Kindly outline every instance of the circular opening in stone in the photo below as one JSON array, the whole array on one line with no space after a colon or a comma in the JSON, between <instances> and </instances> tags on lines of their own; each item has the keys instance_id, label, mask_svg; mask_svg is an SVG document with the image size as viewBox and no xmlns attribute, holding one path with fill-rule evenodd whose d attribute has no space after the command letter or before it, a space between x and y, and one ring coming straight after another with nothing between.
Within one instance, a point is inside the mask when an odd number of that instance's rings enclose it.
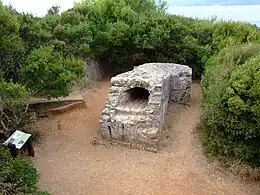
<instances>
[{"instance_id":1,"label":"circular opening in stone","mask_svg":"<svg viewBox=\"0 0 260 195\"><path fill-rule=\"evenodd\" d=\"M150 94L148 90L144 88L139 87L135 87L133 88L132 88L126 91L125 93L127 100L127 102L139 102L148 103L148 101Z\"/></svg>"}]
</instances>

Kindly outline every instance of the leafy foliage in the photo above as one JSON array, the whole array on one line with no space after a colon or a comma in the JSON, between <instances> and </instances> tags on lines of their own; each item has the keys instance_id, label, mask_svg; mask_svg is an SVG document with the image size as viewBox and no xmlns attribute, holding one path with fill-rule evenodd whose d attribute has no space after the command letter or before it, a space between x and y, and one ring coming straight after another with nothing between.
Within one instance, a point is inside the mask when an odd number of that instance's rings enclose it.
<instances>
[{"instance_id":1,"label":"leafy foliage","mask_svg":"<svg viewBox=\"0 0 260 195\"><path fill-rule=\"evenodd\" d=\"M61 95L65 96L69 94L69 90L70 86L77 78L81 78L84 75L83 62L73 57L69 58L63 58L62 55L54 51L54 47L46 46L33 51L27 58L23 67L22 72L29 88L35 92L41 91L44 93L49 94L53 97L57 97Z\"/></svg>"},{"instance_id":2,"label":"leafy foliage","mask_svg":"<svg viewBox=\"0 0 260 195\"><path fill-rule=\"evenodd\" d=\"M212 37L212 45L213 51L217 52L227 47L248 43L256 42L260 40L260 36L259 31L257 28L244 23L223 21L221 22L216 24L214 28L214 31Z\"/></svg>"},{"instance_id":3,"label":"leafy foliage","mask_svg":"<svg viewBox=\"0 0 260 195\"><path fill-rule=\"evenodd\" d=\"M260 55L260 44L256 43L252 44L248 44L238 45L233 46L223 49L216 55L211 56L208 60L207 60L205 69L206 69L205 73L202 78L202 88L204 92L204 96L205 95L207 91L209 86L214 85L219 80L228 79L233 69L238 66L243 64L247 60L258 55ZM225 74L226 78L223 76Z\"/></svg>"},{"instance_id":4,"label":"leafy foliage","mask_svg":"<svg viewBox=\"0 0 260 195\"><path fill-rule=\"evenodd\" d=\"M23 119L26 115L27 109L28 109L27 104L27 100L29 96L29 94L26 89L22 86L18 84L4 82L0 82L0 133L2 129L3 133L7 133L14 130L20 126L23 121Z\"/></svg>"},{"instance_id":5,"label":"leafy foliage","mask_svg":"<svg viewBox=\"0 0 260 195\"><path fill-rule=\"evenodd\" d=\"M18 84L3 82L1 82L0 85L0 89L1 91L0 96L3 104L2 105L3 108L18 107L26 101L29 96L29 95L25 88L22 86Z\"/></svg>"},{"instance_id":6,"label":"leafy foliage","mask_svg":"<svg viewBox=\"0 0 260 195\"><path fill-rule=\"evenodd\" d=\"M27 194L36 195L46 195L49 193L38 191L36 185L39 175L37 171L32 165L28 163L24 160L20 158L12 158L9 151L6 149L2 147L0 147L0 194L20 194L29 195Z\"/></svg>"},{"instance_id":7,"label":"leafy foliage","mask_svg":"<svg viewBox=\"0 0 260 195\"><path fill-rule=\"evenodd\" d=\"M20 63L23 59L25 50L24 49L24 45L19 35L19 31L20 25L18 18L15 14L13 14L11 10L3 6L1 2L0 3L0 30L1 28L0 35L0 73L1 71L3 77L7 80L16 79L14 80L18 79L18 76L17 71L18 71L20 67Z\"/></svg>"},{"instance_id":8,"label":"leafy foliage","mask_svg":"<svg viewBox=\"0 0 260 195\"><path fill-rule=\"evenodd\" d=\"M252 166L260 166L260 149L260 120L259 116L260 110L260 94L259 89L260 85L259 81L260 67L260 46L256 44L257 45L251 45L235 46L221 51L213 63L215 65L207 69L202 81L203 95L203 111L200 131L205 150L209 155L217 156L222 159L236 161L247 163Z\"/></svg>"}]
</instances>

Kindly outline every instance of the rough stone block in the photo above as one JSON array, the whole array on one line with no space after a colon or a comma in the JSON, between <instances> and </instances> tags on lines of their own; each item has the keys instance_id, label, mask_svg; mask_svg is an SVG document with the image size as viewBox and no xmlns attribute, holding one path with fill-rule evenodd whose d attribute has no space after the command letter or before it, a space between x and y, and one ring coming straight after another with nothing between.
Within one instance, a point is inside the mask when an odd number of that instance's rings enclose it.
<instances>
[{"instance_id":1,"label":"rough stone block","mask_svg":"<svg viewBox=\"0 0 260 195\"><path fill-rule=\"evenodd\" d=\"M167 112L169 102L186 103L190 100L190 91L192 70L188 66L168 63L148 63L134 68L133 70L118 75L112 78L110 84L110 88L105 108L103 110L100 122L101 126L101 132L104 137L108 137L118 139L125 141L139 141L149 143L155 141L160 134L164 125L165 116Z\"/></svg>"}]
</instances>

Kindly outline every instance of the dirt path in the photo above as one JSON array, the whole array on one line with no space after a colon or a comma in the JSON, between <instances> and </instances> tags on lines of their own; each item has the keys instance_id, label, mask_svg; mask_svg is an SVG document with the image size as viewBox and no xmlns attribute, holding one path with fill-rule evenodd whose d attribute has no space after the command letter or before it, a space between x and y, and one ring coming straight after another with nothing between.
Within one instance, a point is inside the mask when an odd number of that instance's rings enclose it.
<instances>
[{"instance_id":1,"label":"dirt path","mask_svg":"<svg viewBox=\"0 0 260 195\"><path fill-rule=\"evenodd\" d=\"M38 125L41 129L45 137L40 146L36 148L36 153L35 164L41 174L39 185L43 190L47 190L54 195L133 195L170 195L174 194L179 195L217 195L222 194L247 195L260 194L260 187L255 184L248 184L240 182L231 177L224 174L215 166L207 164L206 160L201 151L198 139L191 133L199 119L200 87L195 83L192 88L192 104L190 108L186 109L180 105L172 105L170 109L173 126L173 140L172 144L158 154L118 147L111 147L107 149L103 146L93 146L90 142L92 136L98 131L100 114L103 108L107 94L108 86L108 82L104 82L96 91L87 94L87 109L76 110L50 119L44 119L38 122ZM58 123L60 123L60 129L58 129Z\"/></svg>"}]
</instances>

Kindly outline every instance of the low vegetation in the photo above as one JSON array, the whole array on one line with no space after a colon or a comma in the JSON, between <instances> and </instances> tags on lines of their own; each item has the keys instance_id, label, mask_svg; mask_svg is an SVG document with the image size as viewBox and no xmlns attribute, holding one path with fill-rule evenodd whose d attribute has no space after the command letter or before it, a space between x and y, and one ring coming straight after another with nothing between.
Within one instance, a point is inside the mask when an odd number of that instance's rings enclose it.
<instances>
[{"instance_id":1,"label":"low vegetation","mask_svg":"<svg viewBox=\"0 0 260 195\"><path fill-rule=\"evenodd\" d=\"M260 166L260 82L260 54L260 30L253 25L236 22L199 20L166 14L166 3L157 6L153 0L112 0L83 0L67 11L60 13L58 6L54 6L48 10L44 17L38 17L25 13L19 13L11 7L4 6L0 1L0 131L4 133L12 131L24 125L28 107L26 102L31 95L38 94L43 94L50 97L66 96L74 84L79 82L85 74L84 65L84 59L89 58L98 62L101 66L105 74L129 70L137 65L148 62L171 62L189 65L193 70L193 79L202 79L203 98L202 103L202 113L199 131L206 154L213 156L224 162L238 162L256 169ZM17 160L10 160L11 164L1 161L1 167L12 167L12 163L21 165L32 172L32 181L30 185L34 185L37 173L28 165L22 159ZM0 175L1 185L13 185L11 180L13 168L11 168L9 178ZM1 149L0 155L4 155L5 159L9 158L7 152ZM24 192L34 193L29 186ZM22 183L11 190L20 190Z\"/></svg>"},{"instance_id":2,"label":"low vegetation","mask_svg":"<svg viewBox=\"0 0 260 195\"><path fill-rule=\"evenodd\" d=\"M260 154L259 150L260 146L260 120L259 116L260 106L260 94L259 90L260 84L260 58L259 51L260 48L258 44L247 44L240 46L233 46L223 50L218 55L211 63L203 77L202 81L203 97L202 106L203 110L201 122L201 133L204 146L206 152L211 155L216 156L225 161L239 161L247 164L255 168L260 166Z\"/></svg>"},{"instance_id":3,"label":"low vegetation","mask_svg":"<svg viewBox=\"0 0 260 195\"><path fill-rule=\"evenodd\" d=\"M48 193L38 191L37 186L36 188L36 183L39 177L39 175L36 169L31 166L28 162L21 158L12 158L12 157L8 150L2 147L0 147L0 194L7 195L19 194L20 195L48 195Z\"/></svg>"}]
</instances>

